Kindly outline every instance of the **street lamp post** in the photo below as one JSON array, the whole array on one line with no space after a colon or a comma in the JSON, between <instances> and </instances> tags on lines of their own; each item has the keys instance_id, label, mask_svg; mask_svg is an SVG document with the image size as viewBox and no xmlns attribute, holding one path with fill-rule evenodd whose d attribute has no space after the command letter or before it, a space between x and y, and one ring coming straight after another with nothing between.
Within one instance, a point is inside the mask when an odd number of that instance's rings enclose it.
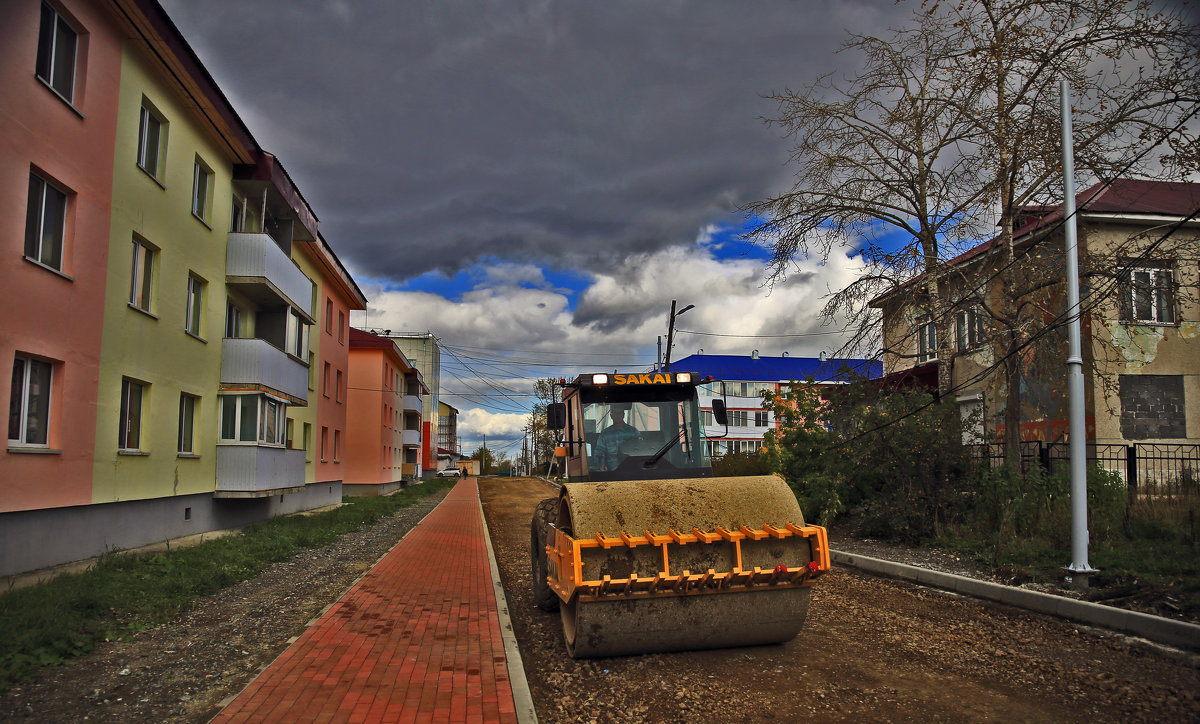
<instances>
[{"instance_id":1,"label":"street lamp post","mask_svg":"<svg viewBox=\"0 0 1200 724\"><path fill-rule=\"evenodd\" d=\"M664 372L670 372L670 363L673 341L675 318L693 308L695 305L689 305L676 312L677 301L672 299L668 328L668 332L666 348L664 360Z\"/></svg>"}]
</instances>

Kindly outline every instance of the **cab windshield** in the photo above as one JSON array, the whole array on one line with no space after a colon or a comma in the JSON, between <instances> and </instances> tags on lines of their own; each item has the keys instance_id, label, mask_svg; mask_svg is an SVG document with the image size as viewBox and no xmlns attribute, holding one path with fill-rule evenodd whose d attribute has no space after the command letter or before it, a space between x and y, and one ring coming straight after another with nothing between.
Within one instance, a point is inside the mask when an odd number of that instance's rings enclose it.
<instances>
[{"instance_id":1,"label":"cab windshield","mask_svg":"<svg viewBox=\"0 0 1200 724\"><path fill-rule=\"evenodd\" d=\"M652 469L680 469L711 468L703 436L696 396L692 387L614 386L582 389L580 397L585 445L589 474L612 472L621 468Z\"/></svg>"}]
</instances>

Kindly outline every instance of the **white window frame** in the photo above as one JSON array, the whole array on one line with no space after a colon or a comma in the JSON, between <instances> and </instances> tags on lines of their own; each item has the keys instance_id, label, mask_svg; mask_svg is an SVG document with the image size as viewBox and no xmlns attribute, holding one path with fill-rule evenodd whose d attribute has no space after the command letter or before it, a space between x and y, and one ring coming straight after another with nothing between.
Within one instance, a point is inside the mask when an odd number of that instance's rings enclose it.
<instances>
[{"instance_id":1,"label":"white window frame","mask_svg":"<svg viewBox=\"0 0 1200 724\"><path fill-rule=\"evenodd\" d=\"M185 317L185 331L189 334L198 338L202 338L203 327L204 291L207 282L193 274L188 274L187 305Z\"/></svg>"},{"instance_id":2,"label":"white window frame","mask_svg":"<svg viewBox=\"0 0 1200 724\"><path fill-rule=\"evenodd\" d=\"M41 6L41 13L35 71L38 78L50 89L70 104L74 104L74 95L78 66L79 32L50 5L44 1ZM64 46L69 41L69 57L63 56ZM69 64L69 70L62 76L62 64Z\"/></svg>"},{"instance_id":3,"label":"white window frame","mask_svg":"<svg viewBox=\"0 0 1200 724\"><path fill-rule=\"evenodd\" d=\"M296 309L289 307L287 315L286 344L286 353L303 362L307 357L309 346L309 338L308 323Z\"/></svg>"},{"instance_id":4,"label":"white window frame","mask_svg":"<svg viewBox=\"0 0 1200 724\"><path fill-rule=\"evenodd\" d=\"M143 99L139 116L139 129L137 159L137 165L154 179L160 180L165 158L168 124L163 117L147 100Z\"/></svg>"},{"instance_id":5,"label":"white window frame","mask_svg":"<svg viewBox=\"0 0 1200 724\"><path fill-rule=\"evenodd\" d=\"M936 325L934 321L926 319L918 324L917 345L918 363L926 363L937 359L937 350L938 346Z\"/></svg>"},{"instance_id":6,"label":"white window frame","mask_svg":"<svg viewBox=\"0 0 1200 724\"><path fill-rule=\"evenodd\" d=\"M49 444L49 433L53 404L54 366L50 361L19 353L14 358L12 388L14 393L10 399L10 415L8 445L16 447L47 448ZM45 393L34 389L34 369L45 371ZM40 425L30 425L31 421L41 417ZM34 432L31 439L31 426ZM30 408L36 406L36 411Z\"/></svg>"},{"instance_id":7,"label":"white window frame","mask_svg":"<svg viewBox=\"0 0 1200 724\"><path fill-rule=\"evenodd\" d=\"M177 452L181 455L195 455L195 416L200 397L181 391L179 406L179 423L177 445Z\"/></svg>"},{"instance_id":8,"label":"white window frame","mask_svg":"<svg viewBox=\"0 0 1200 724\"><path fill-rule=\"evenodd\" d=\"M218 439L221 444L237 444L282 447L286 446L286 422L287 404L272 396L259 393L248 394L224 394L219 396L219 411ZM228 436L226 427L227 411L232 404L232 413L233 437ZM253 439L249 439L242 434L245 429L253 429ZM253 410L254 420L244 419L248 410ZM249 405L245 398L252 398Z\"/></svg>"},{"instance_id":9,"label":"white window frame","mask_svg":"<svg viewBox=\"0 0 1200 724\"><path fill-rule=\"evenodd\" d=\"M227 298L225 326L225 337L232 338L240 338L243 331L243 327L245 311L235 302L231 299Z\"/></svg>"},{"instance_id":10,"label":"white window frame","mask_svg":"<svg viewBox=\"0 0 1200 724\"><path fill-rule=\"evenodd\" d=\"M121 390L118 449L126 451L141 451L141 433L145 407L148 385L140 381L123 377Z\"/></svg>"},{"instance_id":11,"label":"white window frame","mask_svg":"<svg viewBox=\"0 0 1200 724\"><path fill-rule=\"evenodd\" d=\"M1177 322L1175 303L1174 276L1172 268L1144 266L1131 268L1125 273L1122 288L1124 308L1122 314L1126 321L1142 324L1173 324ZM1139 275L1145 275L1145 281L1140 283L1136 280ZM1139 315L1139 306L1147 311L1146 315ZM1139 291L1144 298L1139 305Z\"/></svg>"},{"instance_id":12,"label":"white window frame","mask_svg":"<svg viewBox=\"0 0 1200 724\"><path fill-rule=\"evenodd\" d=\"M210 225L210 219L212 204L214 173L197 155L194 164L192 202L192 214L206 225Z\"/></svg>"},{"instance_id":13,"label":"white window frame","mask_svg":"<svg viewBox=\"0 0 1200 724\"><path fill-rule=\"evenodd\" d=\"M136 237L132 241L132 252L131 279L129 301L130 306L150 314L153 301L154 267L158 250L147 242Z\"/></svg>"},{"instance_id":14,"label":"white window frame","mask_svg":"<svg viewBox=\"0 0 1200 724\"><path fill-rule=\"evenodd\" d=\"M755 427L768 427L770 423L770 416L769 411L764 410L762 411L755 411L754 415L755 419L754 424Z\"/></svg>"},{"instance_id":15,"label":"white window frame","mask_svg":"<svg viewBox=\"0 0 1200 724\"><path fill-rule=\"evenodd\" d=\"M961 309L956 312L956 323L955 327L956 341L956 348L960 353L977 349L983 345L985 338L982 307L972 306L966 309Z\"/></svg>"},{"instance_id":16,"label":"white window frame","mask_svg":"<svg viewBox=\"0 0 1200 724\"><path fill-rule=\"evenodd\" d=\"M30 178L25 237L25 257L41 265L61 272L63 267L67 213L69 201L69 194L37 173L31 172ZM48 196L53 193L61 198L61 213L52 214L55 218L47 217L53 211L47 207ZM51 237L47 245L47 231Z\"/></svg>"}]
</instances>

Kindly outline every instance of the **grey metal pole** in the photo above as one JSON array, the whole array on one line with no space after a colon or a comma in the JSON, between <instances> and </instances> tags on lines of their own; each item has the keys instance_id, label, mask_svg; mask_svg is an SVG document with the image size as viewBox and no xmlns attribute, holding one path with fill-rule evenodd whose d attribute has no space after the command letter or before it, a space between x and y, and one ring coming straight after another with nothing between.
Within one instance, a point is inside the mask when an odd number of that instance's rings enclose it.
<instances>
[{"instance_id":1,"label":"grey metal pole","mask_svg":"<svg viewBox=\"0 0 1200 724\"><path fill-rule=\"evenodd\" d=\"M1069 82L1064 80L1060 82L1064 187L1065 245L1069 350L1067 359L1068 371L1070 481L1072 520L1072 561L1068 570L1085 576L1093 571L1088 562L1086 435L1083 366L1081 344L1078 254L1073 176L1073 147Z\"/></svg>"}]
</instances>

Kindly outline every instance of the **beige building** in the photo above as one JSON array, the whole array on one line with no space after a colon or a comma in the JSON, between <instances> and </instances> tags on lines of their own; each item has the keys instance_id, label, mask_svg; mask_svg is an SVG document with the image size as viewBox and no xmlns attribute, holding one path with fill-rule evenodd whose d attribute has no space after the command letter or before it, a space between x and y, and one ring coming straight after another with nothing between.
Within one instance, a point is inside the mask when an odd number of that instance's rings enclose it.
<instances>
[{"instance_id":1,"label":"beige building","mask_svg":"<svg viewBox=\"0 0 1200 724\"><path fill-rule=\"evenodd\" d=\"M1077 196L1087 430L1089 442L1109 446L1170 448L1189 459L1200 452L1200 309L1198 302L1200 230L1200 184L1120 179L1107 185L1100 183ZM934 318L928 293L926 274L870 302L883 313L884 375L936 380L938 366L950 364L954 397L963 413L966 441L1002 441L1005 405L1009 392L1000 362L1006 347L997 343L996 309L1002 293L996 239L982 244L943 265L939 289L950 297L950 317ZM1032 340L1020 350L1021 439L1026 441L1065 442L1067 433L1065 292L1063 206L1027 208L1013 239L1021 273L1014 306L1022 339ZM950 335L949 344L938 345L938 332Z\"/></svg>"}]
</instances>

